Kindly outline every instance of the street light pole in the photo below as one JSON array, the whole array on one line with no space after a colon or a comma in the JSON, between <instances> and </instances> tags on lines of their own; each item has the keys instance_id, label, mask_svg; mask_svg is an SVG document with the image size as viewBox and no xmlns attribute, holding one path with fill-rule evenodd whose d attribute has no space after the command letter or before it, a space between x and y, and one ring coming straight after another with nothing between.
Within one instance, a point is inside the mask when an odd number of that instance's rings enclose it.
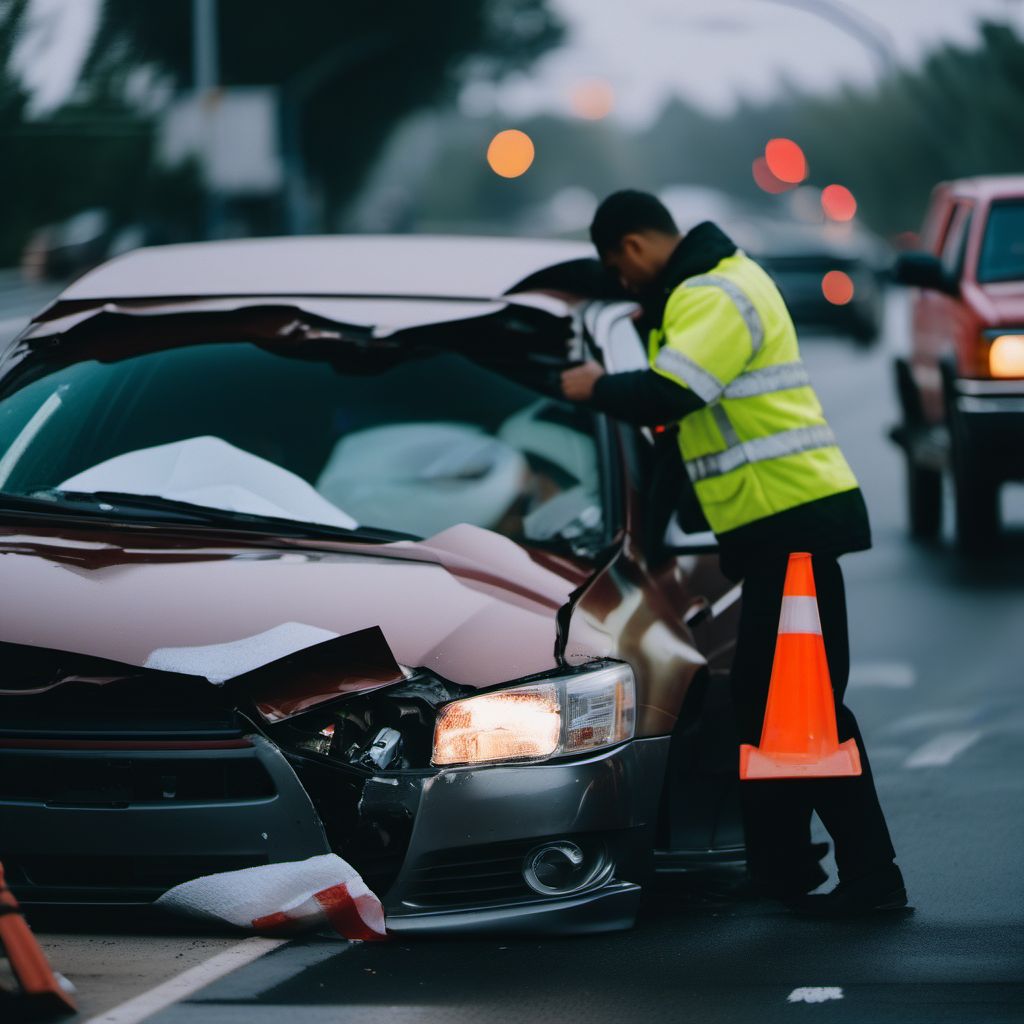
<instances>
[{"instance_id":1,"label":"street light pole","mask_svg":"<svg viewBox=\"0 0 1024 1024\"><path fill-rule=\"evenodd\" d=\"M204 161L204 234L206 238L222 237L224 224L224 200L212 178L214 134L213 111L218 99L216 91L219 85L218 6L218 0L192 0L192 37L193 83L202 122L202 142Z\"/></svg>"},{"instance_id":2,"label":"street light pole","mask_svg":"<svg viewBox=\"0 0 1024 1024\"><path fill-rule=\"evenodd\" d=\"M768 0L778 5L797 9L821 18L860 42L873 56L883 77L897 69L897 63L894 45L890 36L882 27L840 0Z\"/></svg>"}]
</instances>

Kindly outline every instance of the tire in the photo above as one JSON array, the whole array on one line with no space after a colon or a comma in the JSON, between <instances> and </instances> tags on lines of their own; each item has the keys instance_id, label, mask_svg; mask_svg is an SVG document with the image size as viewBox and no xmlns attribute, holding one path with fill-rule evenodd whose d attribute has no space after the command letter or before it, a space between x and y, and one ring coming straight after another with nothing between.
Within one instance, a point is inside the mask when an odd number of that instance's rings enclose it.
<instances>
[{"instance_id":1,"label":"tire","mask_svg":"<svg viewBox=\"0 0 1024 1024\"><path fill-rule=\"evenodd\" d=\"M983 553L997 544L1000 532L999 480L985 464L981 453L972 446L964 418L957 409L956 392L957 371L954 359L951 355L940 360L939 367L942 378L945 409L950 438L950 461L954 493L956 546L965 554Z\"/></svg>"},{"instance_id":2,"label":"tire","mask_svg":"<svg viewBox=\"0 0 1024 1024\"><path fill-rule=\"evenodd\" d=\"M906 457L907 473L907 497L909 528L912 537L922 540L933 540L940 531L942 520L942 476L941 471L918 466L914 463L912 455L908 453Z\"/></svg>"},{"instance_id":3,"label":"tire","mask_svg":"<svg viewBox=\"0 0 1024 1024\"><path fill-rule=\"evenodd\" d=\"M999 483L983 472L970 465L968 454L963 452L955 439L956 427L954 427L953 476L956 521L955 532L957 546L965 553L972 554L986 551L997 543L1000 531L999 498Z\"/></svg>"},{"instance_id":4,"label":"tire","mask_svg":"<svg viewBox=\"0 0 1024 1024\"><path fill-rule=\"evenodd\" d=\"M905 359L897 358L894 362L896 389L903 416L902 423L893 435L899 438L905 454L907 483L907 501L909 532L912 537L924 540L933 539L938 535L942 522L942 472L941 468L923 467L914 461L914 441L918 433L927 429L920 396L909 364Z\"/></svg>"}]
</instances>

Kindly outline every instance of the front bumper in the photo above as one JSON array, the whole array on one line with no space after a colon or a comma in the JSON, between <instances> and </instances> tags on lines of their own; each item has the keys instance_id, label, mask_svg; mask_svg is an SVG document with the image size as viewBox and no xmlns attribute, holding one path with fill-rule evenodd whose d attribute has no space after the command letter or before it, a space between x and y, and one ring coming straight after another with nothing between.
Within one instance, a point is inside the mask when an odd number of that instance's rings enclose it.
<instances>
[{"instance_id":1,"label":"front bumper","mask_svg":"<svg viewBox=\"0 0 1024 1024\"><path fill-rule=\"evenodd\" d=\"M983 461L988 472L1003 479L1024 477L1024 380L990 380L959 378L955 382L955 406L967 446L974 456Z\"/></svg>"},{"instance_id":2,"label":"front bumper","mask_svg":"<svg viewBox=\"0 0 1024 1024\"><path fill-rule=\"evenodd\" d=\"M451 768L433 772L383 772L365 781L357 810L362 825L384 828L403 818L412 823L397 869L386 888L378 887L392 932L529 932L570 934L628 928L635 920L643 882L652 869L654 832L670 740L659 737L631 741L581 759L543 764ZM183 776L182 763L200 760L222 771L229 765L266 773L267 787L219 799L127 799L90 804L79 788L78 803L0 785L0 855L17 896L25 902L115 904L150 902L173 885L202 874L273 862L299 860L331 850L307 788L301 763L293 767L273 743L253 735L228 747L194 749L103 749L3 748L0 752L0 780L41 772L70 779L102 766L107 775L119 759L134 766L135 774L160 779ZM542 844L572 840L602 867L582 890L541 894L531 889L523 874L524 856Z\"/></svg>"},{"instance_id":3,"label":"front bumper","mask_svg":"<svg viewBox=\"0 0 1024 1024\"><path fill-rule=\"evenodd\" d=\"M631 741L581 760L534 765L447 769L421 780L415 821L401 871L384 897L389 929L399 932L532 931L567 934L630 927L634 921L642 884L653 868L654 831L669 747L669 736ZM605 858L608 868L604 881L584 890L563 895L541 895L530 889L523 876L523 858L539 845L562 840L577 842L590 856Z\"/></svg>"},{"instance_id":4,"label":"front bumper","mask_svg":"<svg viewBox=\"0 0 1024 1024\"><path fill-rule=\"evenodd\" d=\"M299 860L330 851L324 832L307 794L278 748L260 736L225 743L89 744L59 745L42 740L0 747L0 855L9 883L21 902L113 904L148 903L176 884L204 874L282 861ZM198 779L204 789L198 797L183 792L185 779ZM164 787L165 793L142 792L151 779Z\"/></svg>"}]
</instances>

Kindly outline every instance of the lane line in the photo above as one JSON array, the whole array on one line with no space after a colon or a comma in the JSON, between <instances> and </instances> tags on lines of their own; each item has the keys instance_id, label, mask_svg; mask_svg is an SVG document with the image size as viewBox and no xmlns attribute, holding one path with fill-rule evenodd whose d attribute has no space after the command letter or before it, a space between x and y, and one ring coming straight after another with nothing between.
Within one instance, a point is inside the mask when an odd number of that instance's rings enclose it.
<instances>
[{"instance_id":1,"label":"lane line","mask_svg":"<svg viewBox=\"0 0 1024 1024\"><path fill-rule=\"evenodd\" d=\"M154 1014L191 995L216 980L252 962L284 944L290 940L259 937L250 937L151 989L107 1011L89 1019L83 1024L137 1024Z\"/></svg>"},{"instance_id":2,"label":"lane line","mask_svg":"<svg viewBox=\"0 0 1024 1024\"><path fill-rule=\"evenodd\" d=\"M787 1002L794 1003L798 1002L817 1003L832 1000L840 1000L844 998L842 987L802 987L793 990L787 998Z\"/></svg>"},{"instance_id":3,"label":"lane line","mask_svg":"<svg viewBox=\"0 0 1024 1024\"><path fill-rule=\"evenodd\" d=\"M938 766L946 766L980 739L984 730L961 730L940 734L909 755L903 766L908 769Z\"/></svg>"},{"instance_id":4,"label":"lane line","mask_svg":"<svg viewBox=\"0 0 1024 1024\"><path fill-rule=\"evenodd\" d=\"M904 662L866 661L864 662L855 662L851 665L848 685L852 687L877 687L891 689L907 689L913 687L916 681L916 673L912 664Z\"/></svg>"}]
</instances>

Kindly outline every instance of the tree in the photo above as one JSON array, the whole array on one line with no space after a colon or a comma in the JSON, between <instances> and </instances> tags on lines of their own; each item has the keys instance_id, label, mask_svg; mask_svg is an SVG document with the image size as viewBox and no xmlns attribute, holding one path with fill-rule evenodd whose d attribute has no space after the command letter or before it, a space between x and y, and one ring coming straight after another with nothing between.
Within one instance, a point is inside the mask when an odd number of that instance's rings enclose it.
<instances>
[{"instance_id":1,"label":"tree","mask_svg":"<svg viewBox=\"0 0 1024 1024\"><path fill-rule=\"evenodd\" d=\"M443 3L425 3L421 0L350 0L344 3L310 0L218 0L219 74L223 85L277 85L285 88L313 68L319 79L300 111L305 163L324 198L329 221L357 189L394 126L410 112L449 99L471 61L477 72L495 75L527 64L561 39L562 28L541 0L447 0ZM152 63L170 75L179 88L188 88L193 82L191 0L163 0L159 3L141 3L136 0L106 0L85 73L87 78L123 77L143 64Z\"/></svg>"}]
</instances>

